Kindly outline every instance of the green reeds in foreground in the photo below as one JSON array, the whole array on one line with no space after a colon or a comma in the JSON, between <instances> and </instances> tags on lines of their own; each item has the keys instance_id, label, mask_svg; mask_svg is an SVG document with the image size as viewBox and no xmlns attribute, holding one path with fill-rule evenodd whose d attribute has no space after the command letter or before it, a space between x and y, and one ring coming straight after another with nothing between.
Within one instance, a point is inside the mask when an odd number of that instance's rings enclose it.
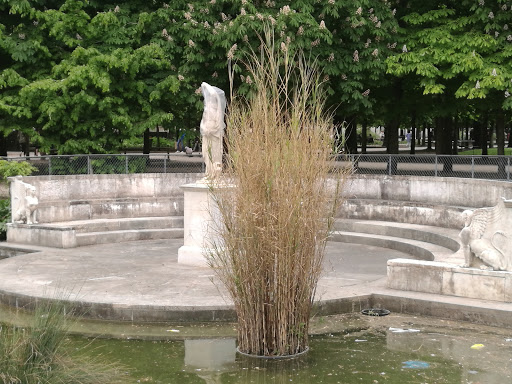
<instances>
[{"instance_id":1,"label":"green reeds in foreground","mask_svg":"<svg viewBox=\"0 0 512 384\"><path fill-rule=\"evenodd\" d=\"M39 304L38 303L35 311L33 324L24 328L13 326L2 325L0 329L0 383L7 384L80 384L123 383L122 374L118 367L80 356L73 356L75 351L68 341L67 337L70 319L66 314L64 304L60 301L53 301Z\"/></svg>"},{"instance_id":2,"label":"green reeds in foreground","mask_svg":"<svg viewBox=\"0 0 512 384\"><path fill-rule=\"evenodd\" d=\"M332 120L324 111L324 96L316 67L299 54L290 57L285 42L278 48L273 43L269 32L258 53L251 55L245 64L249 69L255 91L247 100L233 96L229 107L227 129L228 163L222 180L211 181L211 192L218 208L219 223L212 246L207 258L228 291L235 305L238 318L238 347L240 351L253 355L278 356L297 354L307 349L309 321L317 283L321 273L325 246L339 202L340 188L347 172L333 169L334 144L332 138Z\"/></svg>"}]
</instances>

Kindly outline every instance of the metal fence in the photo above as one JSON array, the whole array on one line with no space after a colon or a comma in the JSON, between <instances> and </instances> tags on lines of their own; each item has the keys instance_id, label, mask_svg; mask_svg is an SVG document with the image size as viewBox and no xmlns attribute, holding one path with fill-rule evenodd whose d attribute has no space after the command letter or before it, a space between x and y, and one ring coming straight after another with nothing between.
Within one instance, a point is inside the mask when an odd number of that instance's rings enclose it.
<instances>
[{"instance_id":1,"label":"metal fence","mask_svg":"<svg viewBox=\"0 0 512 384\"><path fill-rule=\"evenodd\" d=\"M337 160L342 165L353 166L355 173L362 174L406 175L434 177L448 177L471 178L499 180L512 180L511 156L488 156L410 155L364 154L353 155L340 155ZM3 158L12 161L27 161L37 169L32 175L109 174L152 173L199 173L204 172L205 166L201 156L196 154L191 157L179 154L161 155L120 154L118 155L80 155Z\"/></svg>"},{"instance_id":2,"label":"metal fence","mask_svg":"<svg viewBox=\"0 0 512 384\"><path fill-rule=\"evenodd\" d=\"M12 161L26 161L32 165L36 170L31 175L68 175L91 174L120 174L143 173L199 173L204 172L205 167L201 156L195 155L190 157L185 155L151 155L129 154L120 154L118 155L90 155L48 156L5 158L1 159Z\"/></svg>"},{"instance_id":3,"label":"metal fence","mask_svg":"<svg viewBox=\"0 0 512 384\"><path fill-rule=\"evenodd\" d=\"M340 155L337 160L352 163L355 173L364 174L407 175L434 177L447 177L470 178L501 180L511 180L512 176L511 161L511 156L480 156L474 155L470 156L434 155L392 155L363 154L359 155Z\"/></svg>"}]
</instances>

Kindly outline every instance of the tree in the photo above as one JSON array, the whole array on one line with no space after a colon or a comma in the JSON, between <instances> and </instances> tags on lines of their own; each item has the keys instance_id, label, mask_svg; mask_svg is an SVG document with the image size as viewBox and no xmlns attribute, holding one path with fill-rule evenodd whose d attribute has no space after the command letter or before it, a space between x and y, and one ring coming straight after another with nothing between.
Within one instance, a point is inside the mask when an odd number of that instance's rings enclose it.
<instances>
[{"instance_id":1,"label":"tree","mask_svg":"<svg viewBox=\"0 0 512 384\"><path fill-rule=\"evenodd\" d=\"M2 56L7 58L5 66L0 74L0 111L3 122L2 131L4 135L13 129L26 133L41 144L41 150L48 151L54 146L60 153L101 152L119 151L124 139L139 135L150 127L164 125L174 119L171 112L173 96L179 88L178 76L172 69L169 57L170 52L157 43L144 39L144 13L132 14L129 7L124 9L117 6L105 12L85 2L68 0L54 3L55 8L31 7L28 2L10 2L3 5L3 9L17 16L17 24L7 17L10 24L10 34L6 33L8 23L4 22L2 30L4 35L0 47Z\"/></svg>"},{"instance_id":2,"label":"tree","mask_svg":"<svg viewBox=\"0 0 512 384\"><path fill-rule=\"evenodd\" d=\"M434 117L438 119L436 126L436 140L442 140L435 145L438 153L452 153L451 141L454 136L452 130L454 125L447 120L455 117L468 106L467 99L477 107L481 102L473 103L479 99L488 99L496 109L510 109L512 105L509 98L512 75L508 62L512 52L512 36L508 31L512 16L508 5L502 0L486 1L482 0L444 1L434 1L426 2L411 0L406 3L405 12L399 15L404 27L400 30L402 50L387 59L389 73L399 77L412 77L417 79L417 87L426 95L432 95ZM406 9L415 10L411 12Z\"/></svg>"}]
</instances>

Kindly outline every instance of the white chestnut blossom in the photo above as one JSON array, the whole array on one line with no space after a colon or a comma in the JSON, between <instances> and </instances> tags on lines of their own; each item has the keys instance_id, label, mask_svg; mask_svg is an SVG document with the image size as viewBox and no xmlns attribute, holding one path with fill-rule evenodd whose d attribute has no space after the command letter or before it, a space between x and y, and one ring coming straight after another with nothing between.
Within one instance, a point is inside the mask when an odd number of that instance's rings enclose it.
<instances>
[{"instance_id":1,"label":"white chestnut blossom","mask_svg":"<svg viewBox=\"0 0 512 384\"><path fill-rule=\"evenodd\" d=\"M234 55L235 51L236 53L237 48L237 44L235 43L230 49L227 54L227 58L229 59L233 59Z\"/></svg>"},{"instance_id":2,"label":"white chestnut blossom","mask_svg":"<svg viewBox=\"0 0 512 384\"><path fill-rule=\"evenodd\" d=\"M353 54L353 61L355 62L359 62L359 54L358 50L355 50Z\"/></svg>"},{"instance_id":3,"label":"white chestnut blossom","mask_svg":"<svg viewBox=\"0 0 512 384\"><path fill-rule=\"evenodd\" d=\"M406 45L404 44L402 48L402 52L405 53L409 52L408 51Z\"/></svg>"},{"instance_id":4,"label":"white chestnut blossom","mask_svg":"<svg viewBox=\"0 0 512 384\"><path fill-rule=\"evenodd\" d=\"M285 6L284 7L280 9L280 13L286 15L288 15L291 11L290 6L287 5Z\"/></svg>"},{"instance_id":5,"label":"white chestnut blossom","mask_svg":"<svg viewBox=\"0 0 512 384\"><path fill-rule=\"evenodd\" d=\"M475 85L475 89L480 89L480 83L478 80Z\"/></svg>"}]
</instances>

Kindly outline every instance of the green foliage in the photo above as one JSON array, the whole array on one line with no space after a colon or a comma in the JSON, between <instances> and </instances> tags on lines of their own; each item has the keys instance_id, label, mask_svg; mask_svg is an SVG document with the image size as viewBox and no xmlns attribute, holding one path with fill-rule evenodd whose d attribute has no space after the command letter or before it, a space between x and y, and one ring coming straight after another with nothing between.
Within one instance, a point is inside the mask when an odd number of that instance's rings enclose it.
<instances>
[{"instance_id":1,"label":"green foliage","mask_svg":"<svg viewBox=\"0 0 512 384\"><path fill-rule=\"evenodd\" d=\"M508 109L508 103L504 103L506 97L505 92L509 93L512 89L512 72L509 65L512 48L512 35L508 30L508 26L512 21L508 5L499 0L480 2L469 0L449 1L434 9L429 9L424 2L410 1L411 9L421 9L425 12L413 12L403 15L402 19L405 24L401 38L402 51L387 58L388 73L398 76L414 75L420 79L419 84L425 94L445 94L470 100L496 96L495 91L500 91L501 95L493 100Z\"/></svg>"},{"instance_id":2,"label":"green foliage","mask_svg":"<svg viewBox=\"0 0 512 384\"><path fill-rule=\"evenodd\" d=\"M145 173L148 159L148 156L103 156L100 158L91 160L91 166L93 174L112 174L135 173Z\"/></svg>"},{"instance_id":3,"label":"green foliage","mask_svg":"<svg viewBox=\"0 0 512 384\"><path fill-rule=\"evenodd\" d=\"M0 160L0 180L7 180L8 177L17 176L27 176L38 169L35 168L27 162L23 161L19 162L15 161Z\"/></svg>"},{"instance_id":4,"label":"green foliage","mask_svg":"<svg viewBox=\"0 0 512 384\"><path fill-rule=\"evenodd\" d=\"M52 175L65 175L84 174L88 174L88 167L87 162L85 158L81 156L74 157L52 157L50 160L50 164L51 168L50 171Z\"/></svg>"},{"instance_id":5,"label":"green foliage","mask_svg":"<svg viewBox=\"0 0 512 384\"><path fill-rule=\"evenodd\" d=\"M53 147L60 153L116 153L126 146L126 142L157 126L172 129L179 127L190 130L198 127L203 107L199 88L203 80L224 89L232 88L244 96L252 92L254 80L243 63L231 60L234 75L230 80L227 69L229 60L242 58L246 53L257 49L258 37L269 23L275 30L275 44L290 52L302 50L319 63L329 97L326 107L335 110L338 121L353 117L360 121L386 122L414 111L423 120L470 111L474 115L492 108L512 109L512 70L509 65L512 54L512 6L503 0L424 1L420 0L291 0L256 1L226 0L176 0L168 3L131 0L119 4L96 1L57 0L52 2L0 1L0 136L18 131L26 135L46 153Z\"/></svg>"},{"instance_id":6,"label":"green foliage","mask_svg":"<svg viewBox=\"0 0 512 384\"><path fill-rule=\"evenodd\" d=\"M35 311L33 323L27 328L3 325L0 329L0 382L7 384L19 383L30 384L43 384L60 383L64 384L83 383L121 383L123 374L119 371L119 367L104 364L97 360L86 359L80 354L80 360L73 356L77 354L68 343L67 334L70 322L64 303L58 301L38 305Z\"/></svg>"},{"instance_id":7,"label":"green foliage","mask_svg":"<svg viewBox=\"0 0 512 384\"><path fill-rule=\"evenodd\" d=\"M5 240L6 236L7 227L7 223L9 223L11 218L11 214L10 199L0 199L0 240Z\"/></svg>"}]
</instances>

